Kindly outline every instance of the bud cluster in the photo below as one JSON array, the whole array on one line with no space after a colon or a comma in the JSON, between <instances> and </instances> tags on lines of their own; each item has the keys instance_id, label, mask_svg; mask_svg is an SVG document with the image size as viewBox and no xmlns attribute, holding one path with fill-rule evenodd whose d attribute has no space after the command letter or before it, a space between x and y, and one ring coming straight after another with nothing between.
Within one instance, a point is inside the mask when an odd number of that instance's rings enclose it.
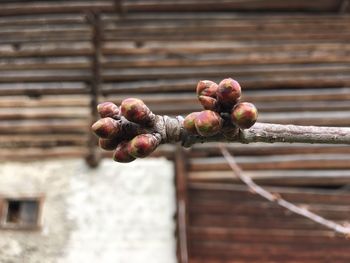
<instances>
[{"instance_id":1,"label":"bud cluster","mask_svg":"<svg viewBox=\"0 0 350 263\"><path fill-rule=\"evenodd\" d=\"M142 100L131 98L123 100L120 107L111 102L105 102L98 105L97 109L101 117L101 119L97 121L92 125L92 129L99 138L99 146L105 150L114 151L113 159L118 162L125 163L131 162L138 158L144 158L153 152L160 143L161 139L160 135L156 133L137 134L137 131L129 133L124 130L122 118L124 118L135 125L134 127L152 127L154 124L155 116Z\"/></svg>"},{"instance_id":2,"label":"bud cluster","mask_svg":"<svg viewBox=\"0 0 350 263\"><path fill-rule=\"evenodd\" d=\"M143 158L151 154L158 146L163 141L171 140L171 138L165 138L168 134L164 135L164 130L171 130L170 125L165 128L164 120L158 116L154 115L142 100L134 98L128 98L122 101L119 107L111 102L105 102L98 105L97 109L101 118L92 125L92 130L99 138L99 145L103 150L114 151L113 159L118 162L126 163L131 162L138 158ZM222 80L219 84L209 80L200 81L197 86L196 91L199 101L205 109L200 112L193 112L186 117L183 122L183 126L186 134L191 134L204 137L210 137L222 133L226 135L227 131L250 128L256 122L258 114L256 107L252 104L247 102L240 102L241 94L241 88L238 82L230 78ZM179 124L178 130L183 131L182 127Z\"/></svg>"},{"instance_id":3,"label":"bud cluster","mask_svg":"<svg viewBox=\"0 0 350 263\"><path fill-rule=\"evenodd\" d=\"M241 97L241 87L239 83L231 78L223 79L219 84L209 80L198 81L196 91L199 102L200 102L205 110L200 112L194 112L185 117L184 123L184 127L189 133L207 137L218 134L222 129L223 125L225 122L222 116L229 114L231 124L241 129L247 129L254 125L257 119L258 113L256 108L252 103L244 102L239 102Z\"/></svg>"}]
</instances>

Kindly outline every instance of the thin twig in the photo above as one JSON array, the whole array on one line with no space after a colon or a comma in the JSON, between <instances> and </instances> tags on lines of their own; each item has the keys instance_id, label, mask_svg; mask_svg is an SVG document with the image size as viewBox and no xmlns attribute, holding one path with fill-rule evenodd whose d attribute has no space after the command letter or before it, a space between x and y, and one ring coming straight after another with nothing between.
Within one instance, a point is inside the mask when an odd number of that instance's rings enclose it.
<instances>
[{"instance_id":1,"label":"thin twig","mask_svg":"<svg viewBox=\"0 0 350 263\"><path fill-rule=\"evenodd\" d=\"M257 123L250 128L245 130L241 130L237 133L230 136L225 136L221 133L210 137L191 136L188 134L182 136L183 141L185 141L184 145L188 147L196 143L211 142L239 142L247 144L256 142L273 143L279 142L288 143L307 143L330 144L346 144L350 145L350 127L328 127L310 126L286 125L267 123Z\"/></svg>"},{"instance_id":2,"label":"thin twig","mask_svg":"<svg viewBox=\"0 0 350 263\"><path fill-rule=\"evenodd\" d=\"M295 213L307 218L324 226L335 231L336 232L344 235L349 238L350 236L350 227L346 227L335 222L324 218L319 215L312 212L304 208L297 206L292 203L285 200L278 194L274 194L268 191L255 183L250 177L243 173L240 167L238 166L233 157L229 152L226 147L222 145L219 146L222 154L230 166L236 176L247 185L250 190L268 200L274 202L283 207Z\"/></svg>"}]
</instances>

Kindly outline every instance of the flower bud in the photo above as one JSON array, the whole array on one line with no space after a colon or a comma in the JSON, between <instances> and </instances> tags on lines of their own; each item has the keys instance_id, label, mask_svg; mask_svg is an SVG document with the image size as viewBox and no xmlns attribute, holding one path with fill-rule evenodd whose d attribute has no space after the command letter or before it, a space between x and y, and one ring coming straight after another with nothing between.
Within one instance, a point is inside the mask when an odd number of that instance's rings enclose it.
<instances>
[{"instance_id":1,"label":"flower bud","mask_svg":"<svg viewBox=\"0 0 350 263\"><path fill-rule=\"evenodd\" d=\"M222 80L218 86L217 93L217 98L220 105L224 108L230 108L230 109L237 103L240 98L241 94L241 88L238 82L232 79L232 78L229 78Z\"/></svg>"},{"instance_id":2,"label":"flower bud","mask_svg":"<svg viewBox=\"0 0 350 263\"><path fill-rule=\"evenodd\" d=\"M206 110L201 112L196 116L195 121L195 126L198 133L202 136L208 137L216 134L219 133L223 125L223 120L218 113L208 110Z\"/></svg>"},{"instance_id":3,"label":"flower bud","mask_svg":"<svg viewBox=\"0 0 350 263\"><path fill-rule=\"evenodd\" d=\"M142 100L134 98L130 98L123 100L121 104L121 112L123 116L127 119L132 122L139 123L137 124L151 125L154 117L154 115Z\"/></svg>"},{"instance_id":4,"label":"flower bud","mask_svg":"<svg viewBox=\"0 0 350 263\"><path fill-rule=\"evenodd\" d=\"M111 151L115 149L121 141L119 138L109 139L107 139L99 138L99 144L100 148L105 149L103 150Z\"/></svg>"},{"instance_id":5,"label":"flower bud","mask_svg":"<svg viewBox=\"0 0 350 263\"><path fill-rule=\"evenodd\" d=\"M216 94L218 86L215 82L208 80L203 80L198 82L196 90L197 96L206 96L214 98L216 98Z\"/></svg>"},{"instance_id":6,"label":"flower bud","mask_svg":"<svg viewBox=\"0 0 350 263\"><path fill-rule=\"evenodd\" d=\"M119 119L120 117L120 111L118 106L111 102L105 102L98 104L97 108L98 112L102 118L110 117L114 119Z\"/></svg>"},{"instance_id":7,"label":"flower bud","mask_svg":"<svg viewBox=\"0 0 350 263\"><path fill-rule=\"evenodd\" d=\"M254 104L246 102L244 102L237 104L233 109L231 114L231 118L232 122L240 128L243 129L247 129L254 125L256 121L258 116L258 112Z\"/></svg>"},{"instance_id":8,"label":"flower bud","mask_svg":"<svg viewBox=\"0 0 350 263\"><path fill-rule=\"evenodd\" d=\"M195 119L199 112L193 112L191 113L185 117L183 124L184 127L189 133L194 134L198 134L195 125Z\"/></svg>"},{"instance_id":9,"label":"flower bud","mask_svg":"<svg viewBox=\"0 0 350 263\"><path fill-rule=\"evenodd\" d=\"M103 118L97 121L93 124L91 128L96 135L102 138L108 138L110 139L118 136L121 132L122 131L120 122L109 117L105 118Z\"/></svg>"},{"instance_id":10,"label":"flower bud","mask_svg":"<svg viewBox=\"0 0 350 263\"><path fill-rule=\"evenodd\" d=\"M128 153L128 142L126 141L122 141L117 147L113 155L113 160L117 162L124 163L128 163L133 161L137 158L135 158Z\"/></svg>"},{"instance_id":11,"label":"flower bud","mask_svg":"<svg viewBox=\"0 0 350 263\"><path fill-rule=\"evenodd\" d=\"M198 98L200 102L204 108L204 109L209 110L213 110L213 112L216 108L217 104L217 100L214 98L207 96L199 96Z\"/></svg>"},{"instance_id":12,"label":"flower bud","mask_svg":"<svg viewBox=\"0 0 350 263\"><path fill-rule=\"evenodd\" d=\"M128 144L128 153L132 156L136 158L143 158L147 156L151 153L156 149L160 142L159 138L152 134L142 134L133 138Z\"/></svg>"}]
</instances>

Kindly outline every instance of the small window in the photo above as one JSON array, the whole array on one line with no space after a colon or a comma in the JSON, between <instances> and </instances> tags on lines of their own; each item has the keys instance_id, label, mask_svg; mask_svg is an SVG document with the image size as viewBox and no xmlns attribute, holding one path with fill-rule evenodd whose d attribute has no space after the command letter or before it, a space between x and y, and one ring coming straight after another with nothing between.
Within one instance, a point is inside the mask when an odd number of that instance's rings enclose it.
<instances>
[{"instance_id":1,"label":"small window","mask_svg":"<svg viewBox=\"0 0 350 263\"><path fill-rule=\"evenodd\" d=\"M40 223L39 216L40 218L41 203L41 199L40 198L36 199L7 199L3 200L3 207L1 215L1 226L4 228L35 228L39 227Z\"/></svg>"}]
</instances>

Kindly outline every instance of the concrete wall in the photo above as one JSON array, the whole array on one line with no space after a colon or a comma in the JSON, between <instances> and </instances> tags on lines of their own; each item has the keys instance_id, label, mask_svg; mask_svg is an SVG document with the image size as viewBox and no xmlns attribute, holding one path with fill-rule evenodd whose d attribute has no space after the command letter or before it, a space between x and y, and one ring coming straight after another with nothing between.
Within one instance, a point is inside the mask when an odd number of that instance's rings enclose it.
<instances>
[{"instance_id":1,"label":"concrete wall","mask_svg":"<svg viewBox=\"0 0 350 263\"><path fill-rule=\"evenodd\" d=\"M175 223L173 218L175 211L174 171L172 163L164 159L138 160L130 164L119 164L106 159L97 169L89 169L82 160L65 160L29 163L4 163L0 165L0 195L30 195L38 193L45 193L45 199L43 213L43 226L41 231L20 231L0 230L0 263L7 263L37 263L41 262L46 263L54 262L63 263L77 262L126 263L150 262L155 263L176 263L175 246Z\"/></svg>"}]
</instances>

